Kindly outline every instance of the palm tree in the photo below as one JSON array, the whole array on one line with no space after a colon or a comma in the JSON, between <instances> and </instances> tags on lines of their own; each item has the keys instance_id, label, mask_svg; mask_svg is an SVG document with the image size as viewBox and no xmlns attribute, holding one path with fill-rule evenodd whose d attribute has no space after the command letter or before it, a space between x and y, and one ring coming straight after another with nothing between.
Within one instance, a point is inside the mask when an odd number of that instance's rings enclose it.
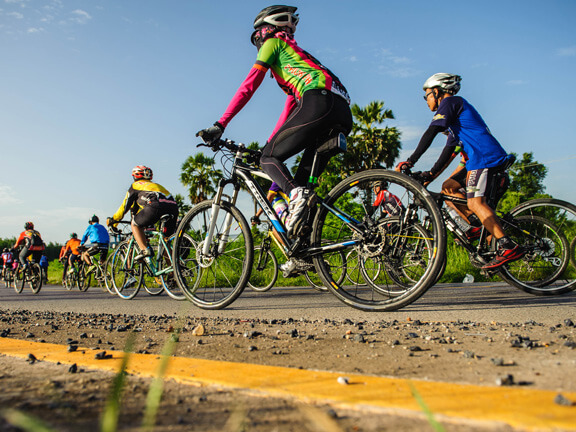
<instances>
[{"instance_id":1,"label":"palm tree","mask_svg":"<svg viewBox=\"0 0 576 432\"><path fill-rule=\"evenodd\" d=\"M346 153L333 157L324 172L320 177L318 190L320 194L325 194L344 178L357 172L375 168L391 168L401 149L400 132L396 127L380 127L387 119L395 119L391 109L384 109L384 101L373 101L363 108L355 104L351 106L354 121L351 133L347 139L348 148Z\"/></svg>"},{"instance_id":2,"label":"palm tree","mask_svg":"<svg viewBox=\"0 0 576 432\"><path fill-rule=\"evenodd\" d=\"M181 183L188 188L190 201L195 204L207 199L214 195L218 182L223 176L222 171L215 168L215 160L206 156L200 152L193 156L189 156L183 164L182 163L180 178Z\"/></svg>"},{"instance_id":3,"label":"palm tree","mask_svg":"<svg viewBox=\"0 0 576 432\"><path fill-rule=\"evenodd\" d=\"M349 139L349 158L345 154L344 159L348 167L354 172L375 168L391 168L401 149L400 132L396 127L380 127L386 120L395 119L392 110L384 108L384 101L372 101L364 109L356 104L352 105L351 110L355 121Z\"/></svg>"}]
</instances>

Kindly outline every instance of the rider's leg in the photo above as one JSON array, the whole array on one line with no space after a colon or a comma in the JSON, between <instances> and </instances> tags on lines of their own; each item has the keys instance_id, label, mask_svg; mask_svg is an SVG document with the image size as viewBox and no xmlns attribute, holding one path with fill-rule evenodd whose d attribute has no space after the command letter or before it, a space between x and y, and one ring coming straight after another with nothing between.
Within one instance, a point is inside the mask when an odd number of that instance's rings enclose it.
<instances>
[{"instance_id":1,"label":"rider's leg","mask_svg":"<svg viewBox=\"0 0 576 432\"><path fill-rule=\"evenodd\" d=\"M144 230L143 228L137 225L133 222L132 223L132 232L137 243L140 248L141 252L146 250L148 246L147 241Z\"/></svg>"}]
</instances>

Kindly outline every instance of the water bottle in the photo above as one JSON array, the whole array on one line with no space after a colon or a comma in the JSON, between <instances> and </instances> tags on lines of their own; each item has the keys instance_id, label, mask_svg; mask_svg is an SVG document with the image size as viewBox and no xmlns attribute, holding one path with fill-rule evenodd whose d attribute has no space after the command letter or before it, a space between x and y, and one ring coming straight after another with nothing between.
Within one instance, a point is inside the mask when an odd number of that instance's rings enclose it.
<instances>
[{"instance_id":1,"label":"water bottle","mask_svg":"<svg viewBox=\"0 0 576 432\"><path fill-rule=\"evenodd\" d=\"M448 208L448 212L457 225L464 233L470 229L471 225L466 222L453 208L449 207Z\"/></svg>"},{"instance_id":2,"label":"water bottle","mask_svg":"<svg viewBox=\"0 0 576 432\"><path fill-rule=\"evenodd\" d=\"M288 213L288 206L285 200L280 196L276 196L272 201L272 206L282 223L285 223Z\"/></svg>"}]
</instances>

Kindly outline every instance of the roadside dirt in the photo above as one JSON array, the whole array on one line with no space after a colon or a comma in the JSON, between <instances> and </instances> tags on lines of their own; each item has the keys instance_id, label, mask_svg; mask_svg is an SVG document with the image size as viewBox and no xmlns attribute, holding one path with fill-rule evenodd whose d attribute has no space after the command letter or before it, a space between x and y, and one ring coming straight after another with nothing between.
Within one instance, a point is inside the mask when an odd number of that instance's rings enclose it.
<instances>
[{"instance_id":1,"label":"roadside dirt","mask_svg":"<svg viewBox=\"0 0 576 432\"><path fill-rule=\"evenodd\" d=\"M572 379L576 364L576 330L574 317L558 317L557 325L547 326L534 322L521 323L421 322L415 321L374 323L343 321L205 319L179 318L175 316L142 316L14 311L0 311L0 337L23 339L68 345L76 343L95 350L123 350L129 333L136 332L135 352L159 354L168 338L174 333L178 339L174 355L180 356L310 369L494 386L510 385L564 392L576 392L576 380ZM220 431L225 430L276 431L320 431L432 430L424 419L404 418L393 415L342 410L332 407L303 405L294 401L260 397L221 389L184 386L167 381L158 420L157 431ZM68 366L39 362L32 364L14 358L0 357L0 382L4 390L0 396L0 407L19 409L37 416L59 431L96 430L113 378L111 374L88 370L70 373ZM123 403L119 430L136 430L141 423L149 380L130 376ZM446 430L513 430L503 426L480 426L443 424ZM0 430L17 430L0 419Z\"/></svg>"}]
</instances>

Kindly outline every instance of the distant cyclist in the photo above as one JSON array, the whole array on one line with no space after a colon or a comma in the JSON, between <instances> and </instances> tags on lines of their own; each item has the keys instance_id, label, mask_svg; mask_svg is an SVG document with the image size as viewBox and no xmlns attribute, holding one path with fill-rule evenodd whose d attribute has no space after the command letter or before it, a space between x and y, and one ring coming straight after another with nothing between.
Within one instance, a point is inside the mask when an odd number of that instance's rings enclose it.
<instances>
[{"instance_id":1,"label":"distant cyclist","mask_svg":"<svg viewBox=\"0 0 576 432\"><path fill-rule=\"evenodd\" d=\"M91 219L88 221L89 225L84 233L79 246L83 246L87 248L87 250L81 253L81 259L90 266L93 265L91 257L100 254L99 260L103 263L105 260L108 252L109 244L109 235L107 230L104 226L100 224L98 216L93 215Z\"/></svg>"},{"instance_id":2,"label":"distant cyclist","mask_svg":"<svg viewBox=\"0 0 576 432\"><path fill-rule=\"evenodd\" d=\"M391 216L398 216L401 212L404 207L400 199L395 195L388 190L389 184L385 181L375 181L372 185L373 191L376 197L372 207L376 208L381 207L383 212Z\"/></svg>"},{"instance_id":3,"label":"distant cyclist","mask_svg":"<svg viewBox=\"0 0 576 432\"><path fill-rule=\"evenodd\" d=\"M149 246L145 234L144 229L157 223L163 215L173 216L165 223L165 230L163 234L167 237L174 233L178 216L178 205L168 190L159 184L152 182L153 175L152 168L140 165L133 168L132 173L133 182L125 196L124 200L114 215L107 220L107 224L114 226L116 222L121 220L129 210L132 214L131 226L134 237L141 251L134 259L139 260L152 256L153 252Z\"/></svg>"},{"instance_id":4,"label":"distant cyclist","mask_svg":"<svg viewBox=\"0 0 576 432\"><path fill-rule=\"evenodd\" d=\"M3 263L2 278L4 278L6 273L6 269L10 268L11 270L13 263L14 259L13 254L8 248L4 248L1 256Z\"/></svg>"},{"instance_id":5,"label":"distant cyclist","mask_svg":"<svg viewBox=\"0 0 576 432\"><path fill-rule=\"evenodd\" d=\"M467 173L466 182L466 196L469 209L479 218L482 223L497 240L498 247L496 256L492 261L483 266L484 269L495 269L509 262L519 259L525 254L525 250L506 235L495 212L487 202L486 195L497 172L501 172L509 160L509 156L499 143L493 136L482 118L472 105L460 96L455 96L461 88L461 77L453 74L437 73L428 78L423 86L425 99L430 110L436 112L430 125L422 137L416 149L407 161L399 163L396 169L401 170L404 166L412 167L429 147L438 133L448 133L448 140L440 157L430 171L424 174L432 180L445 168L456 146L461 145L468 157L466 164Z\"/></svg>"},{"instance_id":6,"label":"distant cyclist","mask_svg":"<svg viewBox=\"0 0 576 432\"><path fill-rule=\"evenodd\" d=\"M22 265L26 265L26 259L31 255L34 262L38 264L45 249L44 243L39 232L34 229L34 224L31 222L26 222L24 226L24 230L20 235L13 247L15 249L21 246L22 248L19 255L19 260Z\"/></svg>"},{"instance_id":7,"label":"distant cyclist","mask_svg":"<svg viewBox=\"0 0 576 432\"><path fill-rule=\"evenodd\" d=\"M271 136L262 150L261 167L289 196L289 213L285 224L289 237L298 233L298 224L307 208L307 202L311 192L304 187L310 176L315 149L324 142L317 142L329 135L341 132L347 136L352 127L352 117L349 105L350 99L347 91L338 78L315 58L297 45L294 36L299 19L296 7L276 5L264 8L255 18L251 41L258 50L256 61L246 78L236 93L222 117L211 127L199 132L208 141L220 138L226 126L245 106L259 87L269 71L282 89L288 96L283 111ZM302 159L294 178L284 164L285 160L303 151ZM324 170L331 155L321 155L318 160L319 174Z\"/></svg>"},{"instance_id":8,"label":"distant cyclist","mask_svg":"<svg viewBox=\"0 0 576 432\"><path fill-rule=\"evenodd\" d=\"M69 266L72 266L76 260L78 260L80 256L80 252L77 247L80 246L81 241L78 237L76 233L71 233L70 238L65 245L61 251L59 258L63 261L63 281L65 277Z\"/></svg>"}]
</instances>

